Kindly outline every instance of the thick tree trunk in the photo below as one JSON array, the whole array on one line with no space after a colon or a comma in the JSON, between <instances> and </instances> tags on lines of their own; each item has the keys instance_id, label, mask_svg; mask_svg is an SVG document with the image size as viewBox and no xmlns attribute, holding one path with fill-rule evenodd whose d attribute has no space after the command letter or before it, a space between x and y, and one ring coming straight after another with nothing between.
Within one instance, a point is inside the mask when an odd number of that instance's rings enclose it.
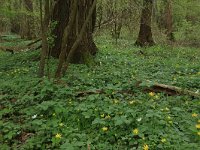
<instances>
[{"instance_id":1,"label":"thick tree trunk","mask_svg":"<svg viewBox=\"0 0 200 150\"><path fill-rule=\"evenodd\" d=\"M143 7L141 16L140 29L139 33L138 38L135 44L139 46L151 46L155 44L154 39L153 41L151 26L152 14L153 4L153 0L143 0Z\"/></svg>"},{"instance_id":2,"label":"thick tree trunk","mask_svg":"<svg viewBox=\"0 0 200 150\"><path fill-rule=\"evenodd\" d=\"M51 22L55 22L56 24L55 28L53 29L52 34L53 35L55 39L54 40L54 44L52 48L51 49L51 56L58 58L61 51L62 39L62 35L63 37L64 30L67 25L69 20L70 2L69 0L56 0L55 5L53 11L52 18Z\"/></svg>"},{"instance_id":3,"label":"thick tree trunk","mask_svg":"<svg viewBox=\"0 0 200 150\"><path fill-rule=\"evenodd\" d=\"M56 37L54 42L55 42L53 47L51 53L52 56L58 58L60 54L61 50L62 41L64 30L67 25L69 22L69 18L70 14L72 11L72 7L71 6L73 1L59 0L55 6L54 8L53 15L53 20L58 22L52 34ZM89 54L93 55L96 54L97 50L96 46L93 40L92 33L94 29L96 18L96 11L94 11L93 16L90 20L88 24L84 35L76 50L72 59L71 60L72 63L85 63L85 56ZM67 45L67 54L68 54L78 35L81 30L81 29L88 14L90 8L93 2L93 0L81 0L83 1L78 1L78 7L75 24L70 34ZM62 15L59 14L64 14Z\"/></svg>"}]
</instances>

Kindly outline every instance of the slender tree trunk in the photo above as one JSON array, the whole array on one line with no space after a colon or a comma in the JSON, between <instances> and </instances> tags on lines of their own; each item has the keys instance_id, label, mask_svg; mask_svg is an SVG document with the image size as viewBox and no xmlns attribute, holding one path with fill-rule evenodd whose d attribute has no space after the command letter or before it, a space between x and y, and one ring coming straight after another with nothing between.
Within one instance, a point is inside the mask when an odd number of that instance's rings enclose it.
<instances>
[{"instance_id":1,"label":"slender tree trunk","mask_svg":"<svg viewBox=\"0 0 200 150\"><path fill-rule=\"evenodd\" d=\"M151 46L155 44L155 43L152 36L151 22L152 18L153 1L154 0L143 0L143 7L141 17L140 25L140 29L139 33L138 38L135 44L139 46Z\"/></svg>"},{"instance_id":2,"label":"slender tree trunk","mask_svg":"<svg viewBox=\"0 0 200 150\"><path fill-rule=\"evenodd\" d=\"M19 34L20 32L20 22L19 17L20 17L17 13L17 15L12 16L10 20L11 25L11 29L10 29L12 33ZM19 1L15 0L16 1L10 0L7 1L9 2L8 9L11 11L18 11L22 8L20 8L20 4Z\"/></svg>"},{"instance_id":3,"label":"slender tree trunk","mask_svg":"<svg viewBox=\"0 0 200 150\"><path fill-rule=\"evenodd\" d=\"M35 38L34 27L34 18L32 14L33 14L33 1L31 0L24 0L25 7L28 12L27 16L26 14L27 23L26 28L27 28L26 33L26 37L27 39L31 39Z\"/></svg>"},{"instance_id":4,"label":"slender tree trunk","mask_svg":"<svg viewBox=\"0 0 200 150\"><path fill-rule=\"evenodd\" d=\"M172 7L172 1L171 0L167 0L165 11L165 20L166 24L165 22L166 26L166 33L167 37L170 41L174 41L175 40L173 32L173 22Z\"/></svg>"},{"instance_id":5,"label":"slender tree trunk","mask_svg":"<svg viewBox=\"0 0 200 150\"><path fill-rule=\"evenodd\" d=\"M40 59L39 70L38 75L39 77L43 77L44 75L45 65L45 61L48 50L47 32L49 23L49 17L50 11L49 4L50 4L49 0L45 0L45 11L44 18L43 20L42 9L42 0L40 0L40 10L41 24L42 36L41 34L42 38L42 46Z\"/></svg>"},{"instance_id":6,"label":"slender tree trunk","mask_svg":"<svg viewBox=\"0 0 200 150\"><path fill-rule=\"evenodd\" d=\"M158 25L161 31L162 30L164 29L168 40L172 41L176 40L175 39L173 32L173 21L172 6L172 0L166 0L162 2L162 6L163 6L160 11L160 16L158 18L157 23L158 21Z\"/></svg>"}]
</instances>

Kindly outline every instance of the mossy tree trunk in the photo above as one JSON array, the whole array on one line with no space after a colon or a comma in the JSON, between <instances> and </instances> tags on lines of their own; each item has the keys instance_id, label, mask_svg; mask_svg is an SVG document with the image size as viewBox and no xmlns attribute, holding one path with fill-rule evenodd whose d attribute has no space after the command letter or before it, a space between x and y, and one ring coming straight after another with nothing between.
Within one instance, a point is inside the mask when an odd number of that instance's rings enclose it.
<instances>
[{"instance_id":1,"label":"mossy tree trunk","mask_svg":"<svg viewBox=\"0 0 200 150\"><path fill-rule=\"evenodd\" d=\"M143 0L143 7L141 15L140 28L139 34L137 40L135 44L138 46L151 46L155 44L155 43L152 36L151 22L152 18L153 2L153 0Z\"/></svg>"},{"instance_id":2,"label":"mossy tree trunk","mask_svg":"<svg viewBox=\"0 0 200 150\"><path fill-rule=\"evenodd\" d=\"M73 1L65 0L58 0L54 8L52 20L57 22L57 24L55 28L52 33L55 38L54 45L52 48L51 52L51 56L58 58L61 52L62 42L64 30L67 25L68 26L70 13L72 13L72 8ZM71 60L72 63L85 63L85 56L89 54L90 55L95 55L97 51L97 48L93 40L92 31L93 33L96 19L96 11L94 11L92 16L88 24L87 25L84 35L75 51ZM77 38L79 34L87 16L92 5L94 0L79 0L77 5L78 5L75 22L73 27L69 34L66 47L66 53L68 54Z\"/></svg>"}]
</instances>

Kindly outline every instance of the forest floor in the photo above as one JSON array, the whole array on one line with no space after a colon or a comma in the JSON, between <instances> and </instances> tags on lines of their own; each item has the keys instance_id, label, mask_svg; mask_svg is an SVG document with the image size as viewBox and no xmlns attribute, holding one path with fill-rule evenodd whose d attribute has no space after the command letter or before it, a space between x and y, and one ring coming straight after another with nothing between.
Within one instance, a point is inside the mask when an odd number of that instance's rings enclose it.
<instances>
[{"instance_id":1,"label":"forest floor","mask_svg":"<svg viewBox=\"0 0 200 150\"><path fill-rule=\"evenodd\" d=\"M39 51L25 51L12 54L8 52L0 51L0 133L0 150L18 149L57 149L74 150L78 149L85 150L110 150L114 149L119 150L131 149L146 150L199 150L200 144L200 98L186 95L175 95L171 96L164 93L159 93L152 91L146 91L141 87L135 86L138 81L144 81L149 80L163 84L172 85L187 89L197 93L200 89L200 52L198 48L180 47L176 47L161 45L148 48L139 48L134 46L134 41L119 39L117 46L112 39L103 36L97 38L96 41L99 51L95 60L95 64L85 65L70 65L66 75L60 84L55 84L51 78L44 77L42 81L37 76L39 57ZM19 45L25 45L31 41L16 40L8 41L14 37L10 37L5 37L4 42L0 43L0 47L15 47ZM49 65L49 72L53 73L58 60L50 60ZM144 82L140 85L146 86L148 84Z\"/></svg>"}]
</instances>

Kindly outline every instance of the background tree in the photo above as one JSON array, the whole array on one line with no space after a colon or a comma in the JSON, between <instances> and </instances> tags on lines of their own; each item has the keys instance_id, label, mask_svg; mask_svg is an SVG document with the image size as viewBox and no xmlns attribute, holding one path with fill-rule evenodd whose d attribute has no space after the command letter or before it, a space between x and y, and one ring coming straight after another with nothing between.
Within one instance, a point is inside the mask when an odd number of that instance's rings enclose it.
<instances>
[{"instance_id":1,"label":"background tree","mask_svg":"<svg viewBox=\"0 0 200 150\"><path fill-rule=\"evenodd\" d=\"M31 39L35 38L34 27L34 23L33 8L33 1L31 0L24 0L25 7L27 11L26 20L26 35L25 35L27 39Z\"/></svg>"},{"instance_id":2,"label":"background tree","mask_svg":"<svg viewBox=\"0 0 200 150\"><path fill-rule=\"evenodd\" d=\"M166 34L168 40L172 41L176 40L175 39L173 32L173 21L172 6L172 0L164 0L166 1L162 1L162 6L160 6L164 8L160 9L160 13L161 17L158 18L159 28L160 26L160 28L165 30L165 34Z\"/></svg>"}]
</instances>

